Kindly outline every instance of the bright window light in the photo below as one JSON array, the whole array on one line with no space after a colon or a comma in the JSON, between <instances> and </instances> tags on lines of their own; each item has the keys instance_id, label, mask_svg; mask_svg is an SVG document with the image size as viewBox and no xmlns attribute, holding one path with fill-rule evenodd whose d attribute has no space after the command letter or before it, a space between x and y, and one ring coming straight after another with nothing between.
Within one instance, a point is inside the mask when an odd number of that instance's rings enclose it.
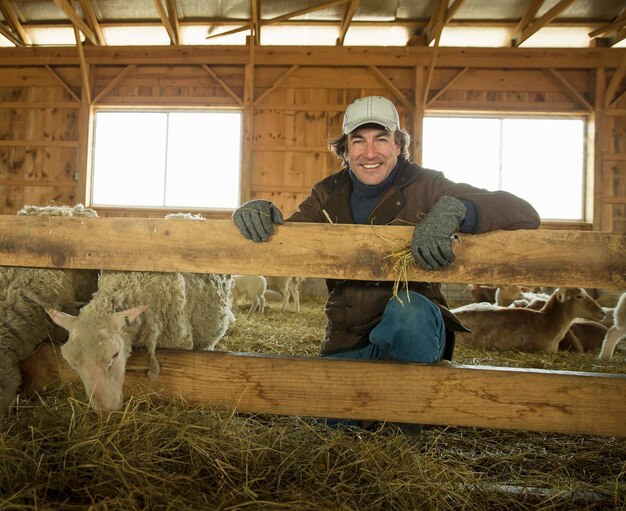
<instances>
[{"instance_id":1,"label":"bright window light","mask_svg":"<svg viewBox=\"0 0 626 511\"><path fill-rule=\"evenodd\" d=\"M98 206L232 209L239 205L242 117L240 112L227 111L195 112L167 111L98 111L95 116L92 188L92 204Z\"/></svg>"},{"instance_id":2,"label":"bright window light","mask_svg":"<svg viewBox=\"0 0 626 511\"><path fill-rule=\"evenodd\" d=\"M544 220L583 220L585 124L583 119L512 117L504 116L495 118L439 117L428 116L424 119L423 152L423 166L443 171L448 178L457 182L464 182L490 190L503 189L525 199L532 204ZM555 200L555 189L560 199Z\"/></svg>"},{"instance_id":3,"label":"bright window light","mask_svg":"<svg viewBox=\"0 0 626 511\"><path fill-rule=\"evenodd\" d=\"M344 43L345 46L405 46L407 41L411 36L410 30L406 27L392 27L394 26L383 27L351 26L347 32Z\"/></svg>"},{"instance_id":4,"label":"bright window light","mask_svg":"<svg viewBox=\"0 0 626 511\"><path fill-rule=\"evenodd\" d=\"M339 31L338 27L328 26L301 26L297 27L282 25L269 25L261 27L261 45L317 45L322 46L335 45L339 35Z\"/></svg>"},{"instance_id":5,"label":"bright window light","mask_svg":"<svg viewBox=\"0 0 626 511\"><path fill-rule=\"evenodd\" d=\"M511 35L511 29L500 27L445 27L442 32L440 42L440 46L451 47L505 47L510 45Z\"/></svg>"},{"instance_id":6,"label":"bright window light","mask_svg":"<svg viewBox=\"0 0 626 511\"><path fill-rule=\"evenodd\" d=\"M103 27L102 32L106 42L109 45L116 46L169 45L171 41L165 28L161 26L133 26L123 27L120 26L116 27Z\"/></svg>"},{"instance_id":7,"label":"bright window light","mask_svg":"<svg viewBox=\"0 0 626 511\"><path fill-rule=\"evenodd\" d=\"M559 47L568 48L577 47L582 48L589 47L589 33L593 31L594 27L581 27L545 27L535 33L518 46L525 48L534 47Z\"/></svg>"},{"instance_id":8,"label":"bright window light","mask_svg":"<svg viewBox=\"0 0 626 511\"><path fill-rule=\"evenodd\" d=\"M246 38L249 34L249 30L243 31L228 35L207 39L207 35L217 34L229 31L236 27L230 26L209 27L208 25L189 25L180 27L182 43L189 45L246 45ZM212 31L209 33L209 28Z\"/></svg>"},{"instance_id":9,"label":"bright window light","mask_svg":"<svg viewBox=\"0 0 626 511\"><path fill-rule=\"evenodd\" d=\"M16 45L12 42L7 38L4 35L0 34L0 47L13 47Z\"/></svg>"},{"instance_id":10,"label":"bright window light","mask_svg":"<svg viewBox=\"0 0 626 511\"><path fill-rule=\"evenodd\" d=\"M65 27L32 27L25 29L32 45L75 45L76 43L75 34L73 28ZM80 32L81 41L84 41L84 36Z\"/></svg>"}]
</instances>

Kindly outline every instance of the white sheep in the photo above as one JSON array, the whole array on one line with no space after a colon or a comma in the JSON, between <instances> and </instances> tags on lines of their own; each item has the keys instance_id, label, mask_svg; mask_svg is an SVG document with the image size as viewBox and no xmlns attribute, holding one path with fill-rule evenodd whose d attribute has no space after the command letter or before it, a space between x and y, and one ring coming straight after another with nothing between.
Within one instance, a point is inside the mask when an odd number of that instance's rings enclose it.
<instances>
[{"instance_id":1,"label":"white sheep","mask_svg":"<svg viewBox=\"0 0 626 511\"><path fill-rule=\"evenodd\" d=\"M300 287L301 277L287 277L265 276L267 287L280 293L282 297L281 311L285 311L287 308L291 297L294 304L294 310L299 313L300 309Z\"/></svg>"},{"instance_id":2,"label":"white sheep","mask_svg":"<svg viewBox=\"0 0 626 511\"><path fill-rule=\"evenodd\" d=\"M457 333L458 342L483 348L505 350L535 351L547 353L557 353L558 345L576 317L600 321L604 316L602 309L583 289L577 288L567 289L559 288L551 296L543 308L539 311L523 308L493 307L483 307L481 311L463 307L451 310L472 333Z\"/></svg>"},{"instance_id":3,"label":"white sheep","mask_svg":"<svg viewBox=\"0 0 626 511\"><path fill-rule=\"evenodd\" d=\"M155 379L161 370L155 352L157 347L182 349L211 350L223 336L231 322L229 276L210 274L103 271L100 276L97 291L91 301L75 316L55 310L47 310L53 321L69 332L69 340L61 347L61 353L70 366L77 371L91 400L92 407L97 411L120 409L123 402L123 384L127 359L133 346L144 346L149 354L148 378Z\"/></svg>"},{"instance_id":4,"label":"white sheep","mask_svg":"<svg viewBox=\"0 0 626 511\"><path fill-rule=\"evenodd\" d=\"M240 275L233 275L232 280L232 303L236 305L243 299L248 298L251 303L248 313L251 313L257 310L263 314L265 307L265 294L267 287L267 282L264 276Z\"/></svg>"},{"instance_id":5,"label":"white sheep","mask_svg":"<svg viewBox=\"0 0 626 511\"><path fill-rule=\"evenodd\" d=\"M609 328L603 341L599 357L602 362L607 362L611 360L616 346L620 339L626 336L626 292L621 294L613 313L613 325Z\"/></svg>"},{"instance_id":6,"label":"white sheep","mask_svg":"<svg viewBox=\"0 0 626 511\"><path fill-rule=\"evenodd\" d=\"M17 363L32 354L36 346L47 338L59 341L65 340L67 336L65 332L55 327L46 314L45 308L54 307L75 311L78 303L87 302L96 289L98 272L89 270L75 270L0 266L0 416L5 413L13 401L21 384L21 374ZM98 213L79 204L75 207L63 206L25 206L16 214L36 216L55 216L96 217Z\"/></svg>"},{"instance_id":7,"label":"white sheep","mask_svg":"<svg viewBox=\"0 0 626 511\"><path fill-rule=\"evenodd\" d=\"M230 275L182 273L136 272L102 271L98 281L98 290L77 317L52 309L47 311L53 321L69 332L69 339L61 348L62 356L78 373L91 400L92 408L99 412L119 409L123 402L123 385L127 360L133 346L145 346L149 356L148 378L154 379L159 375L160 367L156 354L156 347L184 349L212 350L234 320L231 310L231 280ZM176 213L165 216L169 219L204 220L203 216L186 213Z\"/></svg>"}]
</instances>

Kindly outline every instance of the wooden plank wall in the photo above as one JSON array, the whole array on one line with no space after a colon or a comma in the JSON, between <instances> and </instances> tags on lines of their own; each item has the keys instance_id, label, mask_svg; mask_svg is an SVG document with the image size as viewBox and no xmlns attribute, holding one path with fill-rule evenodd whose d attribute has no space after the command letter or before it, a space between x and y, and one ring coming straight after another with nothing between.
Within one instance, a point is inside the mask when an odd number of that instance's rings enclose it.
<instances>
[{"instance_id":1,"label":"wooden plank wall","mask_svg":"<svg viewBox=\"0 0 626 511\"><path fill-rule=\"evenodd\" d=\"M229 49L219 50L203 65L177 53L161 63L148 51L116 64L112 55L93 57L89 67L92 108L120 106L147 107L158 106L244 108L244 87L248 79L254 91L247 118L252 135L245 145L243 198L267 198L275 201L288 216L319 179L335 171L341 164L326 149L326 137L339 134L343 110L352 100L362 95L379 94L395 99L408 132L418 131L424 112L555 112L567 115L585 115L590 122L589 180L590 185L589 208L593 207L593 229L626 232L626 98L622 98L625 86L614 81L620 58L591 58L588 50L568 49L572 67L565 67L551 52L531 53L518 49L520 64L509 65L500 49L490 49L483 57L451 58L441 49L442 60L435 70L425 102L422 88L428 67L422 57L410 65L405 48L392 49L385 65L345 52L338 57L336 66L328 64L328 49L308 49L308 63L304 66L302 48L275 49L255 62L251 76L246 76L246 65L239 53L231 55ZM0 48L0 214L12 214L24 204L43 204L50 200L66 204L85 202L89 183L86 177L89 123L80 122L81 112L91 107L80 103L82 74L79 65L60 51L46 59L30 58L30 49L12 49L5 58ZM163 216L163 211L100 209L100 216ZM624 51L615 49L598 55L621 56ZM227 218L228 212L206 214L212 218ZM414 159L420 160L419 139L414 148ZM578 54L583 64L574 64Z\"/></svg>"}]
</instances>

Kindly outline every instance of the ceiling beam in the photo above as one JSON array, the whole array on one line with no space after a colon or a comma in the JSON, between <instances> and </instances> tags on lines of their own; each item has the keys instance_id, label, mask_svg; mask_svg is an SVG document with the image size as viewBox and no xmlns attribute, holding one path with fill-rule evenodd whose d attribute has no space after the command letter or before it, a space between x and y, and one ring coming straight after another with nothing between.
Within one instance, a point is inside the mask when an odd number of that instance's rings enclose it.
<instances>
[{"instance_id":1,"label":"ceiling beam","mask_svg":"<svg viewBox=\"0 0 626 511\"><path fill-rule=\"evenodd\" d=\"M608 86L607 86L604 104L604 108L608 108L612 103L616 93L626 73L626 53L625 53L618 68L616 70Z\"/></svg>"},{"instance_id":2,"label":"ceiling beam","mask_svg":"<svg viewBox=\"0 0 626 511\"><path fill-rule=\"evenodd\" d=\"M255 41L255 44L260 45L260 33L261 21L260 4L260 0L250 0L250 7L251 17L250 24L252 28L252 35Z\"/></svg>"},{"instance_id":3,"label":"ceiling beam","mask_svg":"<svg viewBox=\"0 0 626 511\"><path fill-rule=\"evenodd\" d=\"M72 97L76 102L80 103L80 99L74 92L71 88L61 77L57 72L53 70L51 66L45 64L45 67L52 75L63 87Z\"/></svg>"},{"instance_id":4,"label":"ceiling beam","mask_svg":"<svg viewBox=\"0 0 626 511\"><path fill-rule=\"evenodd\" d=\"M13 32L13 37L21 42L21 45L27 45L31 43L30 39L27 33L24 29L17 15L14 10L14 7L6 0L0 0L0 12L2 12L6 22Z\"/></svg>"},{"instance_id":5,"label":"ceiling beam","mask_svg":"<svg viewBox=\"0 0 626 511\"><path fill-rule=\"evenodd\" d=\"M618 31L623 28L626 24L626 10L624 10L614 21L608 24L602 26L593 31L588 34L590 38L601 36L608 34L612 32Z\"/></svg>"},{"instance_id":6,"label":"ceiling beam","mask_svg":"<svg viewBox=\"0 0 626 511\"><path fill-rule=\"evenodd\" d=\"M236 101L238 105L243 107L243 103L242 99L238 97L230 87L206 64L202 64L201 66L229 95Z\"/></svg>"},{"instance_id":7,"label":"ceiling beam","mask_svg":"<svg viewBox=\"0 0 626 511\"><path fill-rule=\"evenodd\" d=\"M448 0L438 0L438 3L426 27L423 32L424 38L424 43L427 47L433 41L439 37L446 23Z\"/></svg>"},{"instance_id":8,"label":"ceiling beam","mask_svg":"<svg viewBox=\"0 0 626 511\"><path fill-rule=\"evenodd\" d=\"M545 27L572 4L577 0L560 0L557 4L550 9L542 16L534 21L528 26L523 29L519 38L515 40L515 46L518 46L529 38L539 30Z\"/></svg>"},{"instance_id":9,"label":"ceiling beam","mask_svg":"<svg viewBox=\"0 0 626 511\"><path fill-rule=\"evenodd\" d=\"M533 0L532 4L528 8L513 30L511 34L511 45L515 47L519 44L517 40L519 39L519 35L531 24L540 8L541 8L545 0Z\"/></svg>"},{"instance_id":10,"label":"ceiling beam","mask_svg":"<svg viewBox=\"0 0 626 511\"><path fill-rule=\"evenodd\" d=\"M94 11L93 6L91 0L79 0L80 5L84 15L86 18L89 25L94 32L97 38L100 45L105 45L105 39L98 21Z\"/></svg>"},{"instance_id":11,"label":"ceiling beam","mask_svg":"<svg viewBox=\"0 0 626 511\"><path fill-rule=\"evenodd\" d=\"M339 46L343 45L345 38L347 32L350 26L353 17L359 5L360 0L351 0L344 13L340 27L340 31L339 36L336 43Z\"/></svg>"},{"instance_id":12,"label":"ceiling beam","mask_svg":"<svg viewBox=\"0 0 626 511\"><path fill-rule=\"evenodd\" d=\"M452 19L465 0L454 0L452 4L448 7L446 14L445 22L446 26Z\"/></svg>"},{"instance_id":13,"label":"ceiling beam","mask_svg":"<svg viewBox=\"0 0 626 511\"><path fill-rule=\"evenodd\" d=\"M86 60L84 53L83 45L80 37L80 33L77 27L74 27L74 31L76 43L76 45L78 52L80 64L80 68L82 80L82 90L84 95L83 99L87 104L91 104L91 89L90 84L89 65Z\"/></svg>"},{"instance_id":14,"label":"ceiling beam","mask_svg":"<svg viewBox=\"0 0 626 511\"><path fill-rule=\"evenodd\" d=\"M16 37L13 32L8 26L1 22L0 23L0 34L16 46L24 46L23 41Z\"/></svg>"},{"instance_id":15,"label":"ceiling beam","mask_svg":"<svg viewBox=\"0 0 626 511\"><path fill-rule=\"evenodd\" d=\"M171 44L175 45L179 44L177 35L172 26L165 10L161 1L162 0L153 0L153 3L156 9L162 24L166 30L170 38Z\"/></svg>"},{"instance_id":16,"label":"ceiling beam","mask_svg":"<svg viewBox=\"0 0 626 511\"><path fill-rule=\"evenodd\" d=\"M168 17L175 33L178 44L182 44L180 30L180 24L178 18L177 10L176 5L176 0L166 0Z\"/></svg>"},{"instance_id":17,"label":"ceiling beam","mask_svg":"<svg viewBox=\"0 0 626 511\"><path fill-rule=\"evenodd\" d=\"M410 113L412 116L415 109L414 105L412 103L393 82L386 77L376 66L369 66L369 70L389 89Z\"/></svg>"},{"instance_id":18,"label":"ceiling beam","mask_svg":"<svg viewBox=\"0 0 626 511\"><path fill-rule=\"evenodd\" d=\"M73 26L82 32L94 45L98 46L99 42L97 36L82 18L77 13L67 0L54 0L54 2L70 20Z\"/></svg>"},{"instance_id":19,"label":"ceiling beam","mask_svg":"<svg viewBox=\"0 0 626 511\"><path fill-rule=\"evenodd\" d=\"M327 8L337 5L346 3L352 0L334 0L316 6L303 9L296 11L267 20L260 20L260 25L263 26L288 20L292 18ZM207 36L207 39L233 34L251 29L251 24L249 23L237 28L224 32Z\"/></svg>"},{"instance_id":20,"label":"ceiling beam","mask_svg":"<svg viewBox=\"0 0 626 511\"><path fill-rule=\"evenodd\" d=\"M99 101L100 101L105 97L118 85L131 73L137 68L137 65L132 64L127 66L107 84L107 86L95 97L93 101L93 105L97 105Z\"/></svg>"},{"instance_id":21,"label":"ceiling beam","mask_svg":"<svg viewBox=\"0 0 626 511\"><path fill-rule=\"evenodd\" d=\"M586 111L592 113L594 110L593 106L581 95L579 91L566 80L559 72L554 69L544 69L544 72L558 84L559 84L565 94L576 103L583 107Z\"/></svg>"}]
</instances>

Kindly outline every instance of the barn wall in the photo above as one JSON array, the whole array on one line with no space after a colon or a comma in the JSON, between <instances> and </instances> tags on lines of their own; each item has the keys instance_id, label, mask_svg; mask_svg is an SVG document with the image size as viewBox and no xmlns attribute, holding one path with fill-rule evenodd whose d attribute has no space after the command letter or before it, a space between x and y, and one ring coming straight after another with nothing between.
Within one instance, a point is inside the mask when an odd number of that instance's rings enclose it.
<instances>
[{"instance_id":1,"label":"barn wall","mask_svg":"<svg viewBox=\"0 0 626 511\"><path fill-rule=\"evenodd\" d=\"M590 205L593 209L594 229L624 232L626 228L626 99L621 97L624 87L614 79L619 67L585 50L568 50L569 68L549 52L531 59L521 48L517 54L525 67L504 58L494 49L480 59L444 55L429 76L429 53L410 61L404 48L387 51L387 59L370 61L344 51L335 65L328 64L328 49L312 50L304 66L302 52L275 49L261 59L216 53L204 63L178 56L161 60L142 52L118 63L111 55L88 58L91 106L85 99L80 65L60 52L42 61L25 49L13 49L4 57L0 49L0 214L12 214L24 204L43 204L49 201L71 204L85 201L89 185L84 167L88 164L89 113L94 107L135 106L217 107L242 109L246 126L243 151L244 159L242 197L272 199L288 216L308 193L313 183L338 169L341 163L326 150L326 136L339 134L344 108L361 95L379 94L392 98L398 106L403 124L415 138L413 157L419 162L421 123L424 112L438 111L521 112L583 114L589 118L593 151L589 156ZM163 216L163 210L98 210L102 216ZM622 56L622 50L607 50L600 55ZM224 212L205 215L220 218L230 215Z\"/></svg>"}]
</instances>

